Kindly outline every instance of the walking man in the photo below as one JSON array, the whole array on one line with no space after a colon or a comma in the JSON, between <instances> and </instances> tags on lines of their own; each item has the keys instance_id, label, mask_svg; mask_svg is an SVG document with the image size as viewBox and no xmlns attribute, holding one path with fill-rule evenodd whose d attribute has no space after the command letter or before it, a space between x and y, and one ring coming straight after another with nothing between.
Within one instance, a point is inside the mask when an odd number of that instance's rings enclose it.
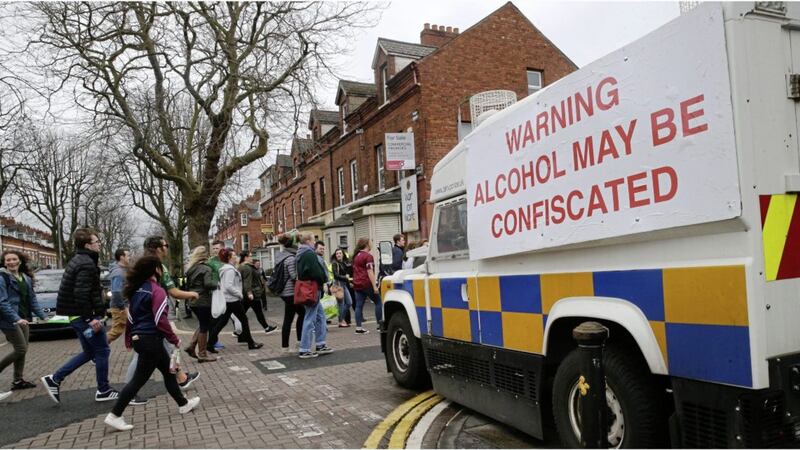
<instances>
[{"instance_id":1,"label":"walking man","mask_svg":"<svg viewBox=\"0 0 800 450\"><path fill-rule=\"evenodd\" d=\"M108 342L111 343L124 333L126 327L127 317L127 302L122 293L123 288L125 281L125 277L130 258L130 251L124 248L116 249L114 256L115 260L109 267L109 276L111 283L111 289L112 297L110 303L110 309L112 317L112 324L111 328L108 332Z\"/></svg>"},{"instance_id":2,"label":"walking man","mask_svg":"<svg viewBox=\"0 0 800 450\"><path fill-rule=\"evenodd\" d=\"M401 270L405 254L405 237L399 233L393 236L394 245L392 248L392 263L391 268L393 272Z\"/></svg>"},{"instance_id":3,"label":"walking man","mask_svg":"<svg viewBox=\"0 0 800 450\"><path fill-rule=\"evenodd\" d=\"M78 228L73 235L75 255L68 263L63 275L58 294L56 308L57 314L69 316L71 326L76 333L82 348L82 352L74 356L64 365L52 374L41 378L43 385L51 399L60 404L60 386L64 379L87 362L94 360L97 384L95 401L114 401L118 396L118 392L110 387L108 379L108 364L110 349L102 319L106 314L106 309L103 301L98 262L100 242L95 232L87 228Z\"/></svg>"}]
</instances>

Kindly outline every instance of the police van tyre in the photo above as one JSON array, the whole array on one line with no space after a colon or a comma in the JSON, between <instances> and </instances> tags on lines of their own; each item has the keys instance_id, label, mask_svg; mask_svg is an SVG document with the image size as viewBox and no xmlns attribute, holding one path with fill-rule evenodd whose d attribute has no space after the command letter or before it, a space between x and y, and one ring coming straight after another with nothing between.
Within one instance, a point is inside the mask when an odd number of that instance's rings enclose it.
<instances>
[{"instance_id":1,"label":"police van tyre","mask_svg":"<svg viewBox=\"0 0 800 450\"><path fill-rule=\"evenodd\" d=\"M665 430L661 430L665 421L661 413L659 390L654 384L648 369L630 358L631 352L618 347L610 346L605 349L603 359L607 383L606 396L609 421L608 448L645 448L664 447ZM580 448L580 415L578 381L580 374L580 357L576 348L561 363L556 373L553 388L553 413L559 435L563 446L567 448Z\"/></svg>"},{"instance_id":2,"label":"police van tyre","mask_svg":"<svg viewBox=\"0 0 800 450\"><path fill-rule=\"evenodd\" d=\"M429 378L426 370L423 351L420 339L415 337L406 314L398 312L392 315L389 321L387 336L387 357L391 371L398 384L404 387L415 389L426 387L429 383Z\"/></svg>"}]
</instances>

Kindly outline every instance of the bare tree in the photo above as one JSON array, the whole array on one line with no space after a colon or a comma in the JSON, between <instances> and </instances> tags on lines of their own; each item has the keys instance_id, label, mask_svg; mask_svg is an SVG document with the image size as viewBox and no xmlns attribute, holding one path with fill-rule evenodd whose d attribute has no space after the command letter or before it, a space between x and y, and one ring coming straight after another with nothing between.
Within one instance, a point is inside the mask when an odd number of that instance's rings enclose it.
<instances>
[{"instance_id":1,"label":"bare tree","mask_svg":"<svg viewBox=\"0 0 800 450\"><path fill-rule=\"evenodd\" d=\"M58 81L57 90L71 82L77 83L75 101L93 116L98 128L124 126L132 134L132 154L157 178L174 183L180 193L181 207L187 219L189 240L192 245L205 244L221 191L235 173L266 154L272 128L295 129L301 105L313 102L315 87L322 75L330 72L330 58L344 52L344 41L360 27L376 24L376 4L346 2L144 3L44 2L31 4L30 12L41 20L26 49L36 60L36 65ZM145 124L154 114L159 145L154 146ZM189 113L186 121L175 120L175 107ZM146 109L141 101L141 92L148 92Z\"/></svg>"},{"instance_id":2,"label":"bare tree","mask_svg":"<svg viewBox=\"0 0 800 450\"><path fill-rule=\"evenodd\" d=\"M72 255L74 249L69 239L81 223L81 216L87 201L87 195L93 185L101 182L102 172L97 171L95 158L88 144L75 137L59 136L52 132L40 132L34 133L25 149L35 163L27 164L20 169L13 183L14 194L20 199L22 206L45 226L53 237L55 246L61 264L66 263Z\"/></svg>"},{"instance_id":3,"label":"bare tree","mask_svg":"<svg viewBox=\"0 0 800 450\"><path fill-rule=\"evenodd\" d=\"M23 142L26 138L30 127L25 112L23 95L14 83L14 79L8 75L0 75L0 211L5 204L6 195L20 168L24 166L28 155L22 150ZM6 73L6 68L0 63L0 73Z\"/></svg>"}]
</instances>

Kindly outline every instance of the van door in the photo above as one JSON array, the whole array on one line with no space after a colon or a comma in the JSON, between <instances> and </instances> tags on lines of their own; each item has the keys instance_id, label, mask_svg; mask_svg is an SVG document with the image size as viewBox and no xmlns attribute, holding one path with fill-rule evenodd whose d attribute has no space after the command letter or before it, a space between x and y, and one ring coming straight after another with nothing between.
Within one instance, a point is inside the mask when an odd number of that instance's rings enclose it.
<instances>
[{"instance_id":1,"label":"van door","mask_svg":"<svg viewBox=\"0 0 800 450\"><path fill-rule=\"evenodd\" d=\"M429 329L432 336L476 343L480 342L478 311L478 299L476 279L476 264L469 259L469 250L467 240L467 208L465 195L435 204L434 215L433 232L431 236L429 269L426 278L428 319Z\"/></svg>"}]
</instances>

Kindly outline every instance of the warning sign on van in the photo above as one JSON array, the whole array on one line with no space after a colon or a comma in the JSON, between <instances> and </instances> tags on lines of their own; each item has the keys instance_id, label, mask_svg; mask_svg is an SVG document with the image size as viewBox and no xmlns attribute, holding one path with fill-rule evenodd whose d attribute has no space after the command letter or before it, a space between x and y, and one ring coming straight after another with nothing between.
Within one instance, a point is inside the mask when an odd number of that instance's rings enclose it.
<instances>
[{"instance_id":1,"label":"warning sign on van","mask_svg":"<svg viewBox=\"0 0 800 450\"><path fill-rule=\"evenodd\" d=\"M477 259L737 217L741 214L736 154L722 14L719 7L698 9L641 39L585 67L504 111L503 117L487 123L467 137L467 182L470 255Z\"/></svg>"}]
</instances>

